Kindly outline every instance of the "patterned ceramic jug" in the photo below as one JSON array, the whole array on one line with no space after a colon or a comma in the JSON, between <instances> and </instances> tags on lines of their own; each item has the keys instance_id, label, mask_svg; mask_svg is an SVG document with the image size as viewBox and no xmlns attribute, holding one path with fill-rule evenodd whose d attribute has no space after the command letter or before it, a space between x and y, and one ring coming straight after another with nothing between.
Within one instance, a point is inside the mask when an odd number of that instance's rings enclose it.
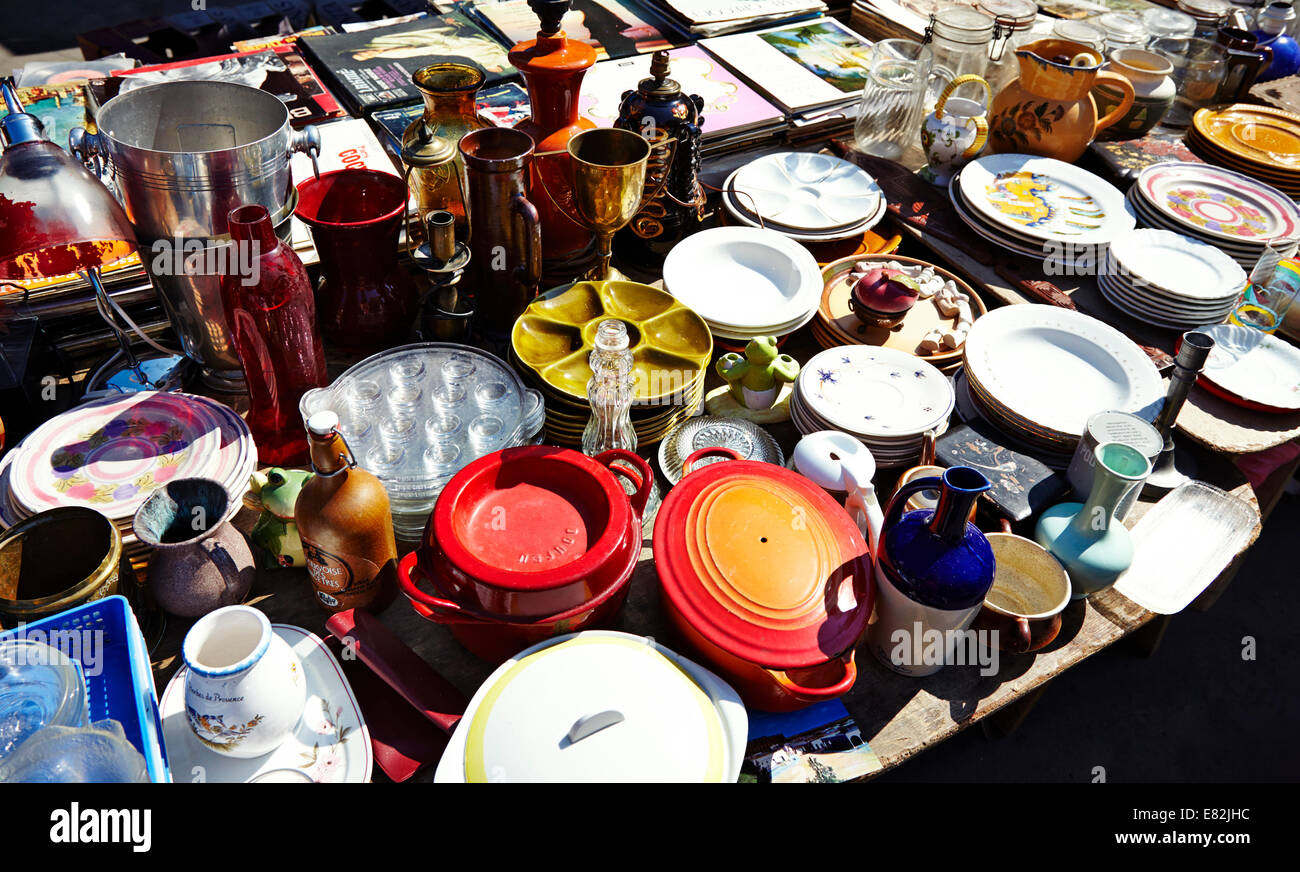
<instances>
[{"instance_id":1,"label":"patterned ceramic jug","mask_svg":"<svg viewBox=\"0 0 1300 872\"><path fill-rule=\"evenodd\" d=\"M1026 44L1016 52L1021 74L995 97L990 108L989 153L1020 153L1048 157L1072 163L1080 158L1097 134L1122 119L1133 105L1135 94L1133 84L1121 75L1101 70L1103 59L1100 53L1084 44L1058 39L1045 39ZM1119 104L1100 117L1090 91L1098 84L1104 84L1120 93Z\"/></svg>"},{"instance_id":2,"label":"patterned ceramic jug","mask_svg":"<svg viewBox=\"0 0 1300 872\"><path fill-rule=\"evenodd\" d=\"M988 82L978 75L968 74L957 77L944 89L933 111L924 120L921 132L921 141L928 163L920 172L921 177L932 184L947 186L955 173L968 162L978 156L986 144L988 133L986 113L992 97ZM984 91L984 99L981 103L969 98L959 98L951 96L960 86L977 82Z\"/></svg>"}]
</instances>

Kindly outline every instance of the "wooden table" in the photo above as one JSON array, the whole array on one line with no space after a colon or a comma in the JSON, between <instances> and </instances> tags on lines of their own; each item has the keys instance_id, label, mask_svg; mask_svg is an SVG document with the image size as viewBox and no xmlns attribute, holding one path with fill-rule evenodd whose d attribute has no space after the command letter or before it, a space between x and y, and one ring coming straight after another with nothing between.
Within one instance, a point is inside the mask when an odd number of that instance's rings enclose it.
<instances>
[{"instance_id":1,"label":"wooden table","mask_svg":"<svg viewBox=\"0 0 1300 872\"><path fill-rule=\"evenodd\" d=\"M1112 590L1068 607L1058 641L1035 655L1002 655L996 675L982 676L977 666L949 666L929 678L913 679L897 675L876 662L864 645L858 649L858 683L843 700L886 770L954 734L1001 712L989 732L1006 733L1024 714L1048 681L1077 663L1142 628L1156 617ZM469 697L494 668L465 651L446 629L419 617L401 596L379 619ZM272 621L297 625L323 636L326 614L317 604L303 570L260 572L247 601L266 612ZM654 636L678 650L689 651L674 635L660 609L651 543L647 537L632 581L620 628L633 633ZM179 648L191 621L170 617L164 636L154 655L155 678L160 691L179 665ZM1208 455L1204 458L1211 482L1255 504L1253 492L1232 465ZM819 349L805 330L790 337L787 348L797 359L806 360ZM790 423L769 428L788 455L800 436ZM666 487L651 446L640 451L655 466L660 488ZM236 520L244 530L250 529L256 515L246 509ZM892 477L882 472L877 483L885 494L892 490ZM1133 524L1151 504L1140 502L1126 523ZM418 773L416 780L431 780L431 770ZM716 374L711 374L711 384L720 384Z\"/></svg>"}]
</instances>

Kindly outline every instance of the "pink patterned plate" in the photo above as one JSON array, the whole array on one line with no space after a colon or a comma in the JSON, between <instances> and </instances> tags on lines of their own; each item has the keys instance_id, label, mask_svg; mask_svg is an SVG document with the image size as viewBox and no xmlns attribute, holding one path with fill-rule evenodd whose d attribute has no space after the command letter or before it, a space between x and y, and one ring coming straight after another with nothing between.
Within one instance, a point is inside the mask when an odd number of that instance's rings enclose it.
<instances>
[{"instance_id":1,"label":"pink patterned plate","mask_svg":"<svg viewBox=\"0 0 1300 872\"><path fill-rule=\"evenodd\" d=\"M16 501L24 510L33 513L60 506L79 505L94 508L115 521L129 517L156 487L175 478L210 477L212 472L230 461L223 456L221 418L212 406L181 394L143 392L136 394L93 401L52 418L27 438L10 471L10 486ZM239 445L235 442L225 447L238 453Z\"/></svg>"},{"instance_id":2,"label":"pink patterned plate","mask_svg":"<svg viewBox=\"0 0 1300 872\"><path fill-rule=\"evenodd\" d=\"M1159 163L1141 172L1136 184L1144 199L1164 215L1198 235L1261 245L1273 238L1293 236L1300 227L1300 211L1286 195L1274 188L1248 176L1228 170L1203 164L1183 163Z\"/></svg>"}]
</instances>

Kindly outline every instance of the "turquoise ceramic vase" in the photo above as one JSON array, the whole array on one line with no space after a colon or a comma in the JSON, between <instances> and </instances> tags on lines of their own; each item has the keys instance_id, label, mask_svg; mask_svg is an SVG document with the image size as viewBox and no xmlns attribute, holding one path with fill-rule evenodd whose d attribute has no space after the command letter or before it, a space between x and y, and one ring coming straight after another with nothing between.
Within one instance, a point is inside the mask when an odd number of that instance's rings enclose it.
<instances>
[{"instance_id":1,"label":"turquoise ceramic vase","mask_svg":"<svg viewBox=\"0 0 1300 872\"><path fill-rule=\"evenodd\" d=\"M1110 587L1133 561L1133 546L1130 532L1114 516L1116 507L1132 488L1139 486L1151 472L1150 463L1141 452L1130 446L1114 442L1099 444L1094 452L1096 461L1093 486L1087 503L1066 503L1055 506L1043 513L1036 528L1035 537L1068 571L1073 587L1073 598L1080 599Z\"/></svg>"}]
</instances>

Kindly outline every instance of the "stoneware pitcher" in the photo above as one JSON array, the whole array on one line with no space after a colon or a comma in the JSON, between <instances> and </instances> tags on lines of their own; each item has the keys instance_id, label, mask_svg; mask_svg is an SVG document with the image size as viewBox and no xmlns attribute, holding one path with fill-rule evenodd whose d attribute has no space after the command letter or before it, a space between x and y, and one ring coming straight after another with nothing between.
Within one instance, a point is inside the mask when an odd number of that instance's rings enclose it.
<instances>
[{"instance_id":1,"label":"stoneware pitcher","mask_svg":"<svg viewBox=\"0 0 1300 872\"><path fill-rule=\"evenodd\" d=\"M877 534L874 530L870 543L874 559L878 600L867 630L868 645L879 661L894 671L911 676L928 676L954 660L955 650L969 651L961 635L976 617L995 579L995 559L989 540L968 519L974 502L992 486L986 477L971 467L952 467L940 477L919 478L896 490ZM902 512L911 496L924 490L939 490L939 502L934 510Z\"/></svg>"},{"instance_id":2,"label":"stoneware pitcher","mask_svg":"<svg viewBox=\"0 0 1300 872\"><path fill-rule=\"evenodd\" d=\"M302 663L288 642L276 635L266 616L260 610L246 606L232 606L212 612L195 623L184 639L181 655L187 668L185 679L185 703L189 724L199 741L212 750L234 758L254 758L275 750L298 725L306 703L307 689Z\"/></svg>"},{"instance_id":3,"label":"stoneware pitcher","mask_svg":"<svg viewBox=\"0 0 1300 872\"><path fill-rule=\"evenodd\" d=\"M934 111L927 115L922 125L921 140L928 163L919 173L922 178L935 185L947 186L954 174L982 151L988 138L987 111L992 98L988 82L978 75L968 74L957 77L945 88L936 104ZM960 86L974 83L980 85L984 93L984 100L980 102L969 98L960 98L951 96Z\"/></svg>"},{"instance_id":4,"label":"stoneware pitcher","mask_svg":"<svg viewBox=\"0 0 1300 872\"><path fill-rule=\"evenodd\" d=\"M1099 52L1083 44L1059 39L1046 39L1028 43L1016 51L1021 74L994 98L990 115L989 151L993 153L1019 153L1037 155L1073 162L1082 156L1096 135L1121 119L1131 109L1135 94L1132 83L1121 75L1102 70L1103 58ZM1090 91L1098 83L1104 83L1120 94L1119 104L1100 118Z\"/></svg>"},{"instance_id":5,"label":"stoneware pitcher","mask_svg":"<svg viewBox=\"0 0 1300 872\"><path fill-rule=\"evenodd\" d=\"M157 489L138 509L133 519L133 530L141 542L153 548L147 575L147 587L158 605L171 614L184 617L198 617L218 608L240 603L248 593L256 573L252 551L241 533L229 521L238 509L221 483L210 479L192 478L174 480Z\"/></svg>"}]
</instances>

